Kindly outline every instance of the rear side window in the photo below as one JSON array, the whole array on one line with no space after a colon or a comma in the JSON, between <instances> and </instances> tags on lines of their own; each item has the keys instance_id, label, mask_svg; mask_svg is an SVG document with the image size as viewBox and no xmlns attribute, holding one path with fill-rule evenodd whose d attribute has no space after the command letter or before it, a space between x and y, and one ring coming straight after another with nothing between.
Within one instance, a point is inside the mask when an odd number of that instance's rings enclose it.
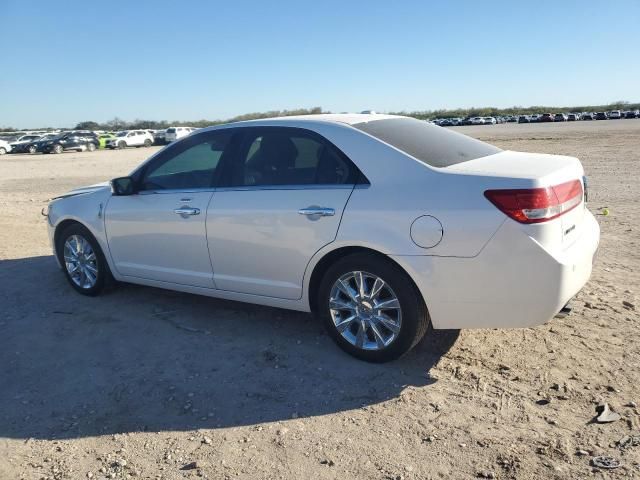
<instances>
[{"instance_id":1,"label":"rear side window","mask_svg":"<svg viewBox=\"0 0 640 480\"><path fill-rule=\"evenodd\" d=\"M412 118L394 118L354 124L352 126L385 142L432 167L445 167L501 152L499 148L459 133Z\"/></svg>"},{"instance_id":2,"label":"rear side window","mask_svg":"<svg viewBox=\"0 0 640 480\"><path fill-rule=\"evenodd\" d=\"M239 157L234 169L231 182L233 186L252 186L307 185L316 184L320 185L355 184L359 177L359 171L344 154L322 137L302 129L274 127L246 129Z\"/></svg>"}]
</instances>

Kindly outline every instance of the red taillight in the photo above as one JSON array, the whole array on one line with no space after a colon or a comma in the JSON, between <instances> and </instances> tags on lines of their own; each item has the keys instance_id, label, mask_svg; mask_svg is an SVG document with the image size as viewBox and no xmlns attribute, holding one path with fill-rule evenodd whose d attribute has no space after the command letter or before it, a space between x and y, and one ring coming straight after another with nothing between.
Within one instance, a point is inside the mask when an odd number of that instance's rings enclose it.
<instances>
[{"instance_id":1,"label":"red taillight","mask_svg":"<svg viewBox=\"0 0 640 480\"><path fill-rule=\"evenodd\" d=\"M551 187L527 189L491 190L485 191L485 197L504 213L511 218L521 223L527 224L544 222L558 217L578 206L582 202L583 192L582 184L578 179Z\"/></svg>"}]
</instances>

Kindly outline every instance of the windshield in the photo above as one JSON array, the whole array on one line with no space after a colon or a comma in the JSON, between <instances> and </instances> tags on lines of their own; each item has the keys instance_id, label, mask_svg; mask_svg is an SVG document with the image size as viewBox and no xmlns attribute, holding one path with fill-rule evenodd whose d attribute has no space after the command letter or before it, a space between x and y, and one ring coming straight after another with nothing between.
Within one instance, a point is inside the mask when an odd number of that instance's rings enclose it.
<instances>
[{"instance_id":1,"label":"windshield","mask_svg":"<svg viewBox=\"0 0 640 480\"><path fill-rule=\"evenodd\" d=\"M128 133L128 131L121 131L116 134L117 137L123 137L127 135Z\"/></svg>"},{"instance_id":2,"label":"windshield","mask_svg":"<svg viewBox=\"0 0 640 480\"><path fill-rule=\"evenodd\" d=\"M432 167L445 167L501 152L499 148L453 131L430 124L426 122L411 118L394 118L354 124L354 127L412 156L418 160Z\"/></svg>"}]
</instances>

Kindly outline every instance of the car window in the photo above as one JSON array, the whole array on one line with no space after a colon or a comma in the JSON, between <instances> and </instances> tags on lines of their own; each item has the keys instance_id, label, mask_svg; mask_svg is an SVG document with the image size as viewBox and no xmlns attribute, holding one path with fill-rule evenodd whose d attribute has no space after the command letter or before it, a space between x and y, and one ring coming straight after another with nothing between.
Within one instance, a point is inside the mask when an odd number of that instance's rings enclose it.
<instances>
[{"instance_id":1,"label":"car window","mask_svg":"<svg viewBox=\"0 0 640 480\"><path fill-rule=\"evenodd\" d=\"M412 156L418 160L430 166L437 167L445 167L497 153L502 150L494 146L450 130L429 124L426 122L411 118L392 118L354 124L354 127Z\"/></svg>"},{"instance_id":2,"label":"car window","mask_svg":"<svg viewBox=\"0 0 640 480\"><path fill-rule=\"evenodd\" d=\"M149 164L145 170L141 183L141 190L187 189L211 187L220 161L228 146L232 135L230 131L222 132L208 132L204 134L189 138L185 141L177 142L165 150Z\"/></svg>"},{"instance_id":3,"label":"car window","mask_svg":"<svg viewBox=\"0 0 640 480\"><path fill-rule=\"evenodd\" d=\"M266 127L246 129L245 135L238 160L234 169L232 181L233 186L306 185L315 184L355 184L360 172L337 148L318 135L299 128Z\"/></svg>"}]
</instances>

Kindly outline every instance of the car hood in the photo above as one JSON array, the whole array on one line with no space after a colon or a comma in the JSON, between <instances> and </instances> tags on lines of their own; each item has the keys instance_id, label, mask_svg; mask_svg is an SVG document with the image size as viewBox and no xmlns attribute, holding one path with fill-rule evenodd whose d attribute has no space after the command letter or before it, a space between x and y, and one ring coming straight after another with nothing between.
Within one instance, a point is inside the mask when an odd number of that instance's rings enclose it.
<instances>
[{"instance_id":1,"label":"car hood","mask_svg":"<svg viewBox=\"0 0 640 480\"><path fill-rule=\"evenodd\" d=\"M66 198L78 195L92 193L105 190L110 190L110 182L103 182L96 184L77 188L70 191L66 193L52 198L51 200Z\"/></svg>"}]
</instances>

